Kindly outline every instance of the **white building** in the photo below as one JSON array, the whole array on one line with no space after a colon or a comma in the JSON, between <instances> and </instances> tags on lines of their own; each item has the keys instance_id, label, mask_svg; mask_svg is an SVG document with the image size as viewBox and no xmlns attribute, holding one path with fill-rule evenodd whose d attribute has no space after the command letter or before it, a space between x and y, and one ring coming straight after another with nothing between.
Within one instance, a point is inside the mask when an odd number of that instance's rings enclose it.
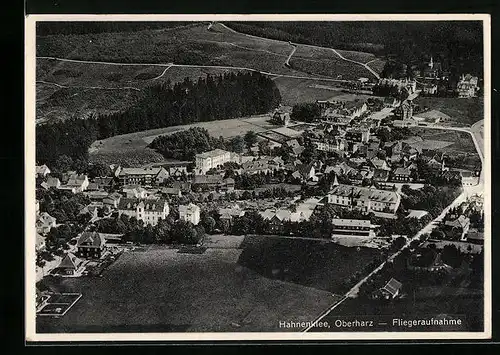
<instances>
[{"instance_id":1,"label":"white building","mask_svg":"<svg viewBox=\"0 0 500 355\"><path fill-rule=\"evenodd\" d=\"M380 212L395 213L400 205L401 197L396 191L389 191L351 185L339 184L332 189L328 195L328 203L346 207L350 209L355 209L367 212Z\"/></svg>"},{"instance_id":2,"label":"white building","mask_svg":"<svg viewBox=\"0 0 500 355\"><path fill-rule=\"evenodd\" d=\"M165 219L169 213L169 207L167 201L163 199L155 199L157 200L150 199L146 200L123 198L119 201L118 210L120 214L124 214L130 217L134 217L138 220L142 220L145 224L149 224L153 226L157 225L160 219Z\"/></svg>"},{"instance_id":3,"label":"white building","mask_svg":"<svg viewBox=\"0 0 500 355\"><path fill-rule=\"evenodd\" d=\"M334 218L332 221L333 227L332 238L337 237L353 236L358 237L363 237L372 238L376 236L374 229L378 226L373 224L372 224L370 220L350 219L340 219Z\"/></svg>"},{"instance_id":4,"label":"white building","mask_svg":"<svg viewBox=\"0 0 500 355\"><path fill-rule=\"evenodd\" d=\"M49 168L44 164L45 165L40 166L36 166L36 175L39 177L43 177L47 176L51 172Z\"/></svg>"},{"instance_id":5,"label":"white building","mask_svg":"<svg viewBox=\"0 0 500 355\"><path fill-rule=\"evenodd\" d=\"M469 74L465 75L462 75L462 76L457 84L457 90L459 99L460 98L467 98L474 97L478 88L478 77L475 77Z\"/></svg>"},{"instance_id":6,"label":"white building","mask_svg":"<svg viewBox=\"0 0 500 355\"><path fill-rule=\"evenodd\" d=\"M200 218L200 207L192 203L191 203L187 205L180 205L179 208L179 215L180 219L190 222L195 225L199 224Z\"/></svg>"},{"instance_id":7,"label":"white building","mask_svg":"<svg viewBox=\"0 0 500 355\"><path fill-rule=\"evenodd\" d=\"M220 149L216 149L211 151L199 154L196 155L196 174L205 174L209 170L221 166L226 163L231 161L231 153L227 151Z\"/></svg>"}]
</instances>

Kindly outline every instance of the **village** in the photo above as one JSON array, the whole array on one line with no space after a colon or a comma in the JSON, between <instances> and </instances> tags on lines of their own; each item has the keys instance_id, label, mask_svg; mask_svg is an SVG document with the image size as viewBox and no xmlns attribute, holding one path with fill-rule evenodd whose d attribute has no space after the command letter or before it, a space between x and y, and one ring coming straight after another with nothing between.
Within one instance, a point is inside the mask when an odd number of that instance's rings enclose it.
<instances>
[{"instance_id":1,"label":"village","mask_svg":"<svg viewBox=\"0 0 500 355\"><path fill-rule=\"evenodd\" d=\"M410 268L434 270L454 269L457 258L480 253L484 240L484 217L480 151L473 163L462 162L450 152L441 152L450 142L435 140L425 131L453 129L445 117L421 114L414 98L436 93L436 81L440 80L431 59L427 71L418 79L382 79L368 87L372 90L393 92L382 99L377 97L350 101L321 100L297 107L280 106L268 115L268 121L276 127L260 133L249 132L242 138L243 148L236 152L217 148L196 154L193 160L166 159L163 163L123 167L115 164L90 171L54 171L47 165L36 166L37 189L36 216L37 281L45 277L98 277L125 251L149 244L163 244L180 248L203 249L207 236L257 235L288 238L319 239L349 247L365 247L383 250L389 256L405 248L411 248ZM400 297L405 287L394 275L388 275L371 291L374 299ZM456 88L459 97L465 100L476 95L478 79L464 74ZM37 307L41 315L63 315L68 309L51 307L44 292L37 293ZM455 255L446 248L450 245L454 247Z\"/></svg>"}]
</instances>

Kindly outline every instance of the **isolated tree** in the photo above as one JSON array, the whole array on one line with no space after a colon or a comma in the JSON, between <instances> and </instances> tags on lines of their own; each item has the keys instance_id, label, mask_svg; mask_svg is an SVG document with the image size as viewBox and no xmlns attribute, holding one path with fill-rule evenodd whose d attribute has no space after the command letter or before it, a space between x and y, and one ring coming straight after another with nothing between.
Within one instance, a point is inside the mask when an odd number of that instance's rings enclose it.
<instances>
[{"instance_id":1,"label":"isolated tree","mask_svg":"<svg viewBox=\"0 0 500 355\"><path fill-rule=\"evenodd\" d=\"M247 132L244 137L244 140L246 144L246 146L249 150L256 142L257 144L257 136L255 132L253 131L247 131Z\"/></svg>"}]
</instances>

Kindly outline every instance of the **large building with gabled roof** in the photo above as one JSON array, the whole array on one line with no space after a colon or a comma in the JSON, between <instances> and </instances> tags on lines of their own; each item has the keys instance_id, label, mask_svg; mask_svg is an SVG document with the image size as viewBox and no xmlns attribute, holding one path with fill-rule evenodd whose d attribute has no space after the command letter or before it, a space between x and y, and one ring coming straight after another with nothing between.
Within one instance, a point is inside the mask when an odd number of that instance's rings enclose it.
<instances>
[{"instance_id":1,"label":"large building with gabled roof","mask_svg":"<svg viewBox=\"0 0 500 355\"><path fill-rule=\"evenodd\" d=\"M401 197L396 191L381 190L370 187L363 187L351 185L340 184L333 187L328 196L328 203L352 209L360 210L364 212L380 212L395 213L400 205Z\"/></svg>"},{"instance_id":2,"label":"large building with gabled roof","mask_svg":"<svg viewBox=\"0 0 500 355\"><path fill-rule=\"evenodd\" d=\"M149 224L153 226L157 225L160 220L166 218L169 213L169 206L166 200L162 199L147 199L125 198L121 198L118 207L119 214L124 214L130 217L134 217L138 220L142 220L145 224Z\"/></svg>"}]
</instances>

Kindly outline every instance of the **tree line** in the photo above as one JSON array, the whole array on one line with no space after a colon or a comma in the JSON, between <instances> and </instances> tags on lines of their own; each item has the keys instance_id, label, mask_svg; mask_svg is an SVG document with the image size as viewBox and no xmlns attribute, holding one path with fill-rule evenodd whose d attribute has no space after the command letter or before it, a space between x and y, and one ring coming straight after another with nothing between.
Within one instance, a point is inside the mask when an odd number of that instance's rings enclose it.
<instances>
[{"instance_id":1,"label":"tree line","mask_svg":"<svg viewBox=\"0 0 500 355\"><path fill-rule=\"evenodd\" d=\"M95 140L102 139L117 135L164 127L238 117L265 113L277 106L281 99L280 93L274 82L267 77L257 72L224 73L218 76L209 76L193 81L189 78L173 85L169 82L146 88L137 103L123 112L93 116L85 120L76 118L65 121L38 125L36 133L37 162L52 165L60 156L65 155L74 160L88 161L88 149Z\"/></svg>"}]
</instances>

